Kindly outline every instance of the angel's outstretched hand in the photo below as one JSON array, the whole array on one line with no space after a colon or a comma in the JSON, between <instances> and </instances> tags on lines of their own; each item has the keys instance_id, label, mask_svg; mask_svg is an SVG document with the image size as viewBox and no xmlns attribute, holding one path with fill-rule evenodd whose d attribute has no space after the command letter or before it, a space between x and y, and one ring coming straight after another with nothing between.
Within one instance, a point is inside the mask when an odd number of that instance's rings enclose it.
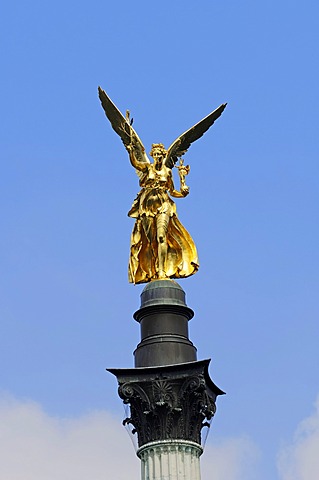
<instances>
[{"instance_id":1,"label":"angel's outstretched hand","mask_svg":"<svg viewBox=\"0 0 319 480\"><path fill-rule=\"evenodd\" d=\"M185 186L187 185L183 186L182 186L180 190L183 196L186 197L189 193L190 191L189 186Z\"/></svg>"}]
</instances>

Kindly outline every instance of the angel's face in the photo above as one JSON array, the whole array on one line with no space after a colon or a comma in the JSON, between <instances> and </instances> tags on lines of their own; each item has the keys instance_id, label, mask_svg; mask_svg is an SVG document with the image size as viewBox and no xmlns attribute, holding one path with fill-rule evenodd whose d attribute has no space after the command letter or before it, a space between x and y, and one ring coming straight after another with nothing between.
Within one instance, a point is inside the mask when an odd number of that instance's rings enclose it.
<instances>
[{"instance_id":1,"label":"angel's face","mask_svg":"<svg viewBox=\"0 0 319 480\"><path fill-rule=\"evenodd\" d=\"M156 167L160 167L162 165L164 157L163 151L160 149L153 149L152 154L152 158L153 156L154 162Z\"/></svg>"}]
</instances>

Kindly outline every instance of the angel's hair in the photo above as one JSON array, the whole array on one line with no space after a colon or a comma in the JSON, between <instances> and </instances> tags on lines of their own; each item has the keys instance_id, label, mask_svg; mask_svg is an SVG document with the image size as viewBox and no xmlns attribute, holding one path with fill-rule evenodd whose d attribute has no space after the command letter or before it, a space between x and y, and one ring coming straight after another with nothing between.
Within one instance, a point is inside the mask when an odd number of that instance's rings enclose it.
<instances>
[{"instance_id":1,"label":"angel's hair","mask_svg":"<svg viewBox=\"0 0 319 480\"><path fill-rule=\"evenodd\" d=\"M164 157L166 155L167 151L162 143L154 143L156 144L152 144L152 148L149 154L151 155L149 156L153 156L154 150L160 150Z\"/></svg>"}]
</instances>

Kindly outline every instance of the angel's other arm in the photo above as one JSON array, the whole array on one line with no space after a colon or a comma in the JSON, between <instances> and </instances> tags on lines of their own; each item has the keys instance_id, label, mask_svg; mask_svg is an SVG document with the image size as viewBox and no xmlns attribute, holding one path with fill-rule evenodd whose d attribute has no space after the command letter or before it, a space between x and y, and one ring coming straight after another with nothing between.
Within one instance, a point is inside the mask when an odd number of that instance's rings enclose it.
<instances>
[{"instance_id":1,"label":"angel's other arm","mask_svg":"<svg viewBox=\"0 0 319 480\"><path fill-rule=\"evenodd\" d=\"M189 190L188 187L183 190L184 191L179 191L175 189L172 177L172 176L171 172L168 178L169 190L169 192L172 197L179 198L183 198L189 194Z\"/></svg>"}]
</instances>

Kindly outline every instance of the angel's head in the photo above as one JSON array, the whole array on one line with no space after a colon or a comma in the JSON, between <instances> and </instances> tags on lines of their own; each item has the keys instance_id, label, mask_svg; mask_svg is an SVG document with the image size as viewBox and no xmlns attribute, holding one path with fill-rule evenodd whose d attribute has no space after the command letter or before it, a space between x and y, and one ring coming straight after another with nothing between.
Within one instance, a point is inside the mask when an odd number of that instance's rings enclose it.
<instances>
[{"instance_id":1,"label":"angel's head","mask_svg":"<svg viewBox=\"0 0 319 480\"><path fill-rule=\"evenodd\" d=\"M150 155L154 160L155 165L161 165L167 153L167 151L162 143L155 143L157 144L152 144L152 148L150 152Z\"/></svg>"}]
</instances>

